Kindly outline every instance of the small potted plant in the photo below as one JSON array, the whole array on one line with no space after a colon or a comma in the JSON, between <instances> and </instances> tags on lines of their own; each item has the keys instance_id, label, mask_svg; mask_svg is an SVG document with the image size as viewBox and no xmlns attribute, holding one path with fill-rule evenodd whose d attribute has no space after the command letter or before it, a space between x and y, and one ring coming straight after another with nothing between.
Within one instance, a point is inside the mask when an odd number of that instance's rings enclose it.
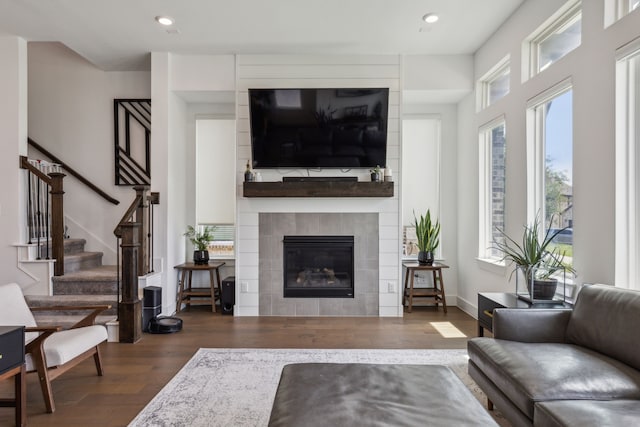
<instances>
[{"instance_id":1,"label":"small potted plant","mask_svg":"<svg viewBox=\"0 0 640 427\"><path fill-rule=\"evenodd\" d=\"M193 262L198 265L203 265L209 263L209 257L208 246L209 242L213 240L214 227L208 226L204 227L203 232L198 232L194 227L189 225L186 232L184 234L191 242L194 246Z\"/></svg>"},{"instance_id":2,"label":"small potted plant","mask_svg":"<svg viewBox=\"0 0 640 427\"><path fill-rule=\"evenodd\" d=\"M502 260L511 262L515 266L512 274L520 270L524 277L531 300L552 300L556 292L558 281L553 275L561 270L575 274L575 270L564 262L565 252L558 247L549 247L556 236L568 228L567 227L552 231L551 226L552 220L543 234L540 229L540 220L538 215L533 223L525 226L521 243L517 242L505 233L504 229L496 228L504 240L500 241L494 239L494 248L498 249L503 255ZM530 290L533 284L533 292Z\"/></svg>"},{"instance_id":3,"label":"small potted plant","mask_svg":"<svg viewBox=\"0 0 640 427\"><path fill-rule=\"evenodd\" d=\"M370 170L371 176L371 181L374 182L380 182L382 179L382 171L380 166L378 164L376 167Z\"/></svg>"},{"instance_id":4,"label":"small potted plant","mask_svg":"<svg viewBox=\"0 0 640 427\"><path fill-rule=\"evenodd\" d=\"M418 255L418 263L422 265L432 265L434 261L434 253L439 244L440 224L438 219L433 224L430 213L428 209L426 215L421 215L418 220L414 211L414 226L416 230L417 244L419 250Z\"/></svg>"}]
</instances>

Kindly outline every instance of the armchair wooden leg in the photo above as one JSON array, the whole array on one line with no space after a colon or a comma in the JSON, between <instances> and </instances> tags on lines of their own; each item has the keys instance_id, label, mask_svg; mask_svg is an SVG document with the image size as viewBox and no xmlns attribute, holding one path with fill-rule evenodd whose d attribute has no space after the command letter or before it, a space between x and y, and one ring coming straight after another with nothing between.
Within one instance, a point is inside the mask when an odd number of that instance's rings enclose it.
<instances>
[{"instance_id":1,"label":"armchair wooden leg","mask_svg":"<svg viewBox=\"0 0 640 427\"><path fill-rule=\"evenodd\" d=\"M93 356L98 376L103 376L104 373L101 360L101 356L99 346L95 346L95 352Z\"/></svg>"},{"instance_id":2,"label":"armchair wooden leg","mask_svg":"<svg viewBox=\"0 0 640 427\"><path fill-rule=\"evenodd\" d=\"M45 359L43 351L35 351L31 354L35 365L40 384L47 412L52 414L55 410L55 405L53 400L53 396L51 386Z\"/></svg>"}]
</instances>

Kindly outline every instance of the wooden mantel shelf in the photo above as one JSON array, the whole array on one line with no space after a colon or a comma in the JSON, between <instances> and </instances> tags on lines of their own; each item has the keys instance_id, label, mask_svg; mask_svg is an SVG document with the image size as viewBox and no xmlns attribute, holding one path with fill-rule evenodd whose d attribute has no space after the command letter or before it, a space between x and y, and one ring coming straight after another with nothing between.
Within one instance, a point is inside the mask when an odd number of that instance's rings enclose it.
<instances>
[{"instance_id":1,"label":"wooden mantel shelf","mask_svg":"<svg viewBox=\"0 0 640 427\"><path fill-rule=\"evenodd\" d=\"M394 182L367 182L345 181L321 181L319 182L243 182L243 196L252 198L259 197L394 197Z\"/></svg>"}]
</instances>

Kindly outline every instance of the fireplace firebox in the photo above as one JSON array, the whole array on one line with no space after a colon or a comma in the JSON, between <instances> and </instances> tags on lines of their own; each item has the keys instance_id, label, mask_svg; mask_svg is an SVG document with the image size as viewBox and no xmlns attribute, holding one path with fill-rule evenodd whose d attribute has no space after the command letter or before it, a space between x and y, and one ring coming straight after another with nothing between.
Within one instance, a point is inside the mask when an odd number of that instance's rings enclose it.
<instances>
[{"instance_id":1,"label":"fireplace firebox","mask_svg":"<svg viewBox=\"0 0 640 427\"><path fill-rule=\"evenodd\" d=\"M354 298L354 236L284 236L284 297L295 297Z\"/></svg>"}]
</instances>

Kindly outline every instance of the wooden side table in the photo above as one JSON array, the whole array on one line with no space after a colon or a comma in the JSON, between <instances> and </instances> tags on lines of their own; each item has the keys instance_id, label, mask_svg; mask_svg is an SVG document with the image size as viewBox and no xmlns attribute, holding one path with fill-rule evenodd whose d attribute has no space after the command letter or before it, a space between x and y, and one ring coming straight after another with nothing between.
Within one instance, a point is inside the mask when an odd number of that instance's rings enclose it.
<instances>
[{"instance_id":1,"label":"wooden side table","mask_svg":"<svg viewBox=\"0 0 640 427\"><path fill-rule=\"evenodd\" d=\"M226 263L222 262L210 262L207 264L184 263L173 267L178 270L179 280L179 284L176 307L176 312L180 312L183 301L187 307L194 305L212 305L212 312L215 312L215 298L220 296L221 284L219 269ZM192 275L193 271L209 271L210 288L192 289Z\"/></svg>"},{"instance_id":2,"label":"wooden side table","mask_svg":"<svg viewBox=\"0 0 640 427\"><path fill-rule=\"evenodd\" d=\"M15 407L15 420L16 426L26 426L26 376L24 352L25 348L24 339L24 326L0 326L0 381L5 379L14 378L15 395L13 399L7 398L0 399L0 407Z\"/></svg>"},{"instance_id":3,"label":"wooden side table","mask_svg":"<svg viewBox=\"0 0 640 427\"><path fill-rule=\"evenodd\" d=\"M537 309L541 308L546 309L565 309L572 308L571 304L567 302L563 304L541 303L532 304L523 300L519 299L515 293L485 292L478 294L478 336L483 337L485 329L492 333L493 310L497 308Z\"/></svg>"},{"instance_id":4,"label":"wooden side table","mask_svg":"<svg viewBox=\"0 0 640 427\"><path fill-rule=\"evenodd\" d=\"M408 298L408 313L412 312L413 298L432 298L437 309L438 304L442 303L444 313L447 313L445 291L442 273L442 269L450 267L441 263L435 263L432 265L422 265L417 262L404 262L403 266L406 270L405 281L403 295L403 306L405 306ZM433 287L423 288L414 288L414 280L416 271L431 271L433 278Z\"/></svg>"}]
</instances>

